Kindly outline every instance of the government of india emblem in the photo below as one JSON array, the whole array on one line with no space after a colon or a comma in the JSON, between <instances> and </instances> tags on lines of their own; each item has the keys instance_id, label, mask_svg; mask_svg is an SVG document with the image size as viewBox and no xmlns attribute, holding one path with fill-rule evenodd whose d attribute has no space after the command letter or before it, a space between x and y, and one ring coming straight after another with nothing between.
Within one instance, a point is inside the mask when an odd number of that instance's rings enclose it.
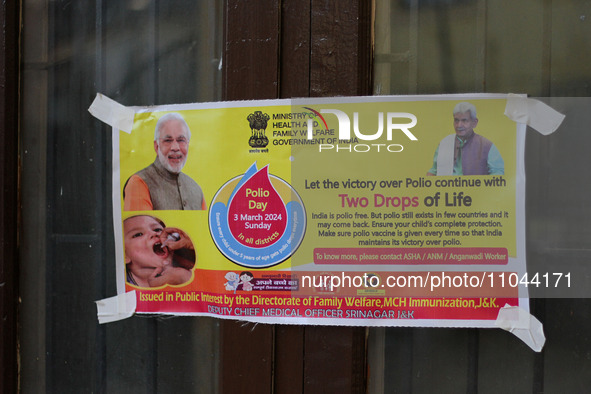
<instances>
[{"instance_id":1,"label":"government of india emblem","mask_svg":"<svg viewBox=\"0 0 591 394\"><path fill-rule=\"evenodd\" d=\"M251 135L249 139L249 145L254 148L263 148L267 146L269 142L268 138L265 135L265 131L267 127L268 121L271 117L269 115L260 111L256 111L248 115L247 119L249 122L251 130Z\"/></svg>"}]
</instances>

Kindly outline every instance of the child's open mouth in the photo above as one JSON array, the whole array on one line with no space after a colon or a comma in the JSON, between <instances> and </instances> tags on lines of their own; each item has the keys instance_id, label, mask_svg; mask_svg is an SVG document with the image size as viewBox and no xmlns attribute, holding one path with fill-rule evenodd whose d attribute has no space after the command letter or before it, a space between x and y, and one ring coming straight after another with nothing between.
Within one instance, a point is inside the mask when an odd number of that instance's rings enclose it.
<instances>
[{"instance_id":1,"label":"child's open mouth","mask_svg":"<svg viewBox=\"0 0 591 394\"><path fill-rule=\"evenodd\" d=\"M166 250L162 248L162 244L158 242L154 244L153 249L154 253L158 255L159 256L165 256L167 252L166 251Z\"/></svg>"}]
</instances>

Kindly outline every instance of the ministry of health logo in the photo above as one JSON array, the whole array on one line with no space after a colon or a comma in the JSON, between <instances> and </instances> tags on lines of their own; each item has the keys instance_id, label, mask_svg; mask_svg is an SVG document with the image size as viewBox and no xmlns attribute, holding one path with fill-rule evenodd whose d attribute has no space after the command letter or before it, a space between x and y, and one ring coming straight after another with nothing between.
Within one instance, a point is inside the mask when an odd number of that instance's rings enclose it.
<instances>
[{"instance_id":1,"label":"ministry of health logo","mask_svg":"<svg viewBox=\"0 0 591 394\"><path fill-rule=\"evenodd\" d=\"M269 142L268 138L265 135L265 131L267 127L268 120L271 119L269 115L260 111L256 111L248 115L247 119L250 125L251 131L251 135L249 139L249 145L254 148L263 148L267 146Z\"/></svg>"}]
</instances>

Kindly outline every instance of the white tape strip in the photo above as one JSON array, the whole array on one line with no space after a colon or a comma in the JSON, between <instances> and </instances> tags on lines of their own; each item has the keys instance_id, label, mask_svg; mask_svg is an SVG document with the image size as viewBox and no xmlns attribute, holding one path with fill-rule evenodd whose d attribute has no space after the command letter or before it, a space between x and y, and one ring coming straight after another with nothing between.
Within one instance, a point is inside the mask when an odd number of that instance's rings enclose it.
<instances>
[{"instance_id":1,"label":"white tape strip","mask_svg":"<svg viewBox=\"0 0 591 394\"><path fill-rule=\"evenodd\" d=\"M515 306L506 305L500 309L495 325L503 329L512 333L520 339L536 352L540 352L544 346L545 340L545 336L543 332L543 327L541 322L522 308Z\"/></svg>"},{"instance_id":2,"label":"white tape strip","mask_svg":"<svg viewBox=\"0 0 591 394\"><path fill-rule=\"evenodd\" d=\"M95 99L88 110L93 116L105 123L113 127L131 134L133 126L135 111L120 104L104 95L97 93Z\"/></svg>"},{"instance_id":3,"label":"white tape strip","mask_svg":"<svg viewBox=\"0 0 591 394\"><path fill-rule=\"evenodd\" d=\"M565 116L544 103L540 101L512 94L508 95L505 111L505 115L516 122L526 124L544 135L548 135L554 132L562 122Z\"/></svg>"},{"instance_id":4,"label":"white tape strip","mask_svg":"<svg viewBox=\"0 0 591 394\"><path fill-rule=\"evenodd\" d=\"M97 305L97 315L100 324L121 320L132 316L135 312L136 308L136 291L130 291L113 297L112 297L97 301L95 301Z\"/></svg>"}]
</instances>

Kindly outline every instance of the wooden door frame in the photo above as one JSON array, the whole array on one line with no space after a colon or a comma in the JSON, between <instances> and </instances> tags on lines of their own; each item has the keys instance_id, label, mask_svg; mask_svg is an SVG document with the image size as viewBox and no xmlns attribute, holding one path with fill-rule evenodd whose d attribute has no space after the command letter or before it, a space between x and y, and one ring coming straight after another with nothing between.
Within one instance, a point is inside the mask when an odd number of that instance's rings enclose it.
<instances>
[{"instance_id":1,"label":"wooden door frame","mask_svg":"<svg viewBox=\"0 0 591 394\"><path fill-rule=\"evenodd\" d=\"M270 99L295 97L350 96L371 94L372 80L371 2L363 0L308 0L259 0L253 1L227 0L225 10L222 96L224 100ZM220 366L219 383L221 392L294 393L321 392L361 393L366 391L367 368L366 355L366 327L290 326L240 323L230 320L221 322L220 341Z\"/></svg>"},{"instance_id":2,"label":"wooden door frame","mask_svg":"<svg viewBox=\"0 0 591 394\"><path fill-rule=\"evenodd\" d=\"M254 1L226 0L223 95L225 100L282 98L286 97L367 95L371 93L371 3L363 0L312 0ZM230 320L221 323L221 361L220 386L222 393L237 390L244 392L245 382L257 382L249 385L256 392L298 393L322 390L329 392L364 392L366 377L366 329L351 327L243 325ZM0 232L2 255L0 262L0 358L0 392L16 392L18 388L17 339L18 273L17 255L18 193L18 143L20 2L3 2L0 6L0 19L3 23L0 32L0 136L2 143L0 162L2 217ZM241 351L244 343L249 343L248 352Z\"/></svg>"},{"instance_id":3,"label":"wooden door frame","mask_svg":"<svg viewBox=\"0 0 591 394\"><path fill-rule=\"evenodd\" d=\"M18 158L19 58L19 33L20 1L9 1L0 3L0 20L2 24L0 31L0 182L2 186L0 194L0 246L1 250L0 267L0 392L6 393L17 392L18 383L17 340L18 271L17 259L18 183Z\"/></svg>"}]
</instances>

